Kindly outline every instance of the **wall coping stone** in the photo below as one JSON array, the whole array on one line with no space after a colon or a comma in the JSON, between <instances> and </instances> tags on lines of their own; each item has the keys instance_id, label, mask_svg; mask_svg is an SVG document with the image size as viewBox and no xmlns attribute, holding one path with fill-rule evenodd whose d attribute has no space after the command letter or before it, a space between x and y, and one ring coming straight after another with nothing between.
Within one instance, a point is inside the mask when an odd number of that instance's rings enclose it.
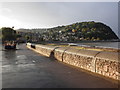
<instances>
[{"instance_id":1,"label":"wall coping stone","mask_svg":"<svg viewBox=\"0 0 120 90\"><path fill-rule=\"evenodd\" d=\"M77 55L87 56L88 58L88 56L93 57L94 57L100 52L98 51L86 50L82 50L82 49L78 51Z\"/></svg>"},{"instance_id":2,"label":"wall coping stone","mask_svg":"<svg viewBox=\"0 0 120 90\"><path fill-rule=\"evenodd\" d=\"M73 54L77 54L79 50L80 49L69 48L71 49L66 50L65 53Z\"/></svg>"},{"instance_id":3,"label":"wall coping stone","mask_svg":"<svg viewBox=\"0 0 120 90\"><path fill-rule=\"evenodd\" d=\"M118 60L118 56L120 56L118 54L120 53L114 52L107 52L104 51L100 52L97 56L96 54L96 58L104 59L107 60L120 62L120 60Z\"/></svg>"},{"instance_id":4,"label":"wall coping stone","mask_svg":"<svg viewBox=\"0 0 120 90\"><path fill-rule=\"evenodd\" d=\"M54 50L56 51L63 52L68 49L70 48L68 47L60 47Z\"/></svg>"}]
</instances>

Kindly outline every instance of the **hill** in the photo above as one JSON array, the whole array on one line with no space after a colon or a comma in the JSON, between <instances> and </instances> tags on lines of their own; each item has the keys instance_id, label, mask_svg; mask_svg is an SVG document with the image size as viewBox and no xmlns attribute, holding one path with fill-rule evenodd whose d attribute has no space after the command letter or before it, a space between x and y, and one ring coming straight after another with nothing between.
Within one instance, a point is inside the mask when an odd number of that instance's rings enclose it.
<instances>
[{"instance_id":1,"label":"hill","mask_svg":"<svg viewBox=\"0 0 120 90\"><path fill-rule=\"evenodd\" d=\"M69 25L64 26L60 26L48 29L46 33L42 34L44 36L46 34L47 39L55 41L72 41L87 40L93 40L91 41L100 40L109 40L118 39L117 35L114 33L110 27L100 22L96 22L92 21L90 22L82 22L76 23Z\"/></svg>"},{"instance_id":2,"label":"hill","mask_svg":"<svg viewBox=\"0 0 120 90\"><path fill-rule=\"evenodd\" d=\"M21 35L23 37L27 37L31 40L29 41L35 41L39 42L44 41L66 41L64 42L69 41L71 42L76 41L96 41L107 40L111 40L118 39L117 35L114 33L110 27L100 22L97 22L92 21L88 22L84 22L74 23L70 25L62 26L55 27L51 28L41 29L40 28L36 29L20 29L16 31L18 32L22 32Z\"/></svg>"}]
</instances>

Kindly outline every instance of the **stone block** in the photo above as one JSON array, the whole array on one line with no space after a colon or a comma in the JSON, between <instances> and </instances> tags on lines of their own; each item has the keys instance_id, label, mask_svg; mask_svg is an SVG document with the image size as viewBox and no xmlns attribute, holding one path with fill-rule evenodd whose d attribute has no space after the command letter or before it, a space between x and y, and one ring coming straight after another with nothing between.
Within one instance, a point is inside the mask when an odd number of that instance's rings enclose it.
<instances>
[{"instance_id":1,"label":"stone block","mask_svg":"<svg viewBox=\"0 0 120 90\"><path fill-rule=\"evenodd\" d=\"M60 48L56 48L54 52L54 55L57 60L62 61L63 61L63 55L66 50L70 48L66 47L58 47Z\"/></svg>"},{"instance_id":2,"label":"stone block","mask_svg":"<svg viewBox=\"0 0 120 90\"><path fill-rule=\"evenodd\" d=\"M119 79L118 78L120 75L120 70L119 72L120 68L120 61L118 59L118 53L116 52L102 52L97 55L96 56L96 61L95 65L96 69L96 73L98 73L107 77L115 79ZM104 74L100 72L108 73L106 74Z\"/></svg>"}]
</instances>

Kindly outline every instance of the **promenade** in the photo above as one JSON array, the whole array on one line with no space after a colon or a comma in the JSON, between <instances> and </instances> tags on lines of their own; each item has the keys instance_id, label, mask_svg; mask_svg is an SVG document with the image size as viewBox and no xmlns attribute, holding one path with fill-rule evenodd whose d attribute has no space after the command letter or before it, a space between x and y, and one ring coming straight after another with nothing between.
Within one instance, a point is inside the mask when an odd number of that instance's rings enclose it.
<instances>
[{"instance_id":1,"label":"promenade","mask_svg":"<svg viewBox=\"0 0 120 90\"><path fill-rule=\"evenodd\" d=\"M25 44L21 44L17 47L19 48L18 50L2 51L2 88L118 88L116 81L103 77L97 76L99 75L94 75L88 72L74 67L63 63L56 60L51 59L41 55L33 51L28 49Z\"/></svg>"}]
</instances>

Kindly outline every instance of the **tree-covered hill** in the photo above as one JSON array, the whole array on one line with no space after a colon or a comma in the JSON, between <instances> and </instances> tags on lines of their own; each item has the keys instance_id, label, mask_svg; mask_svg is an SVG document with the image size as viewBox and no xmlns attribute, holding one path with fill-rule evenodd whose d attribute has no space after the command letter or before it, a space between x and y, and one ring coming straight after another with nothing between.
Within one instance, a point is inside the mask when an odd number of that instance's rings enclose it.
<instances>
[{"instance_id":1,"label":"tree-covered hill","mask_svg":"<svg viewBox=\"0 0 120 90\"><path fill-rule=\"evenodd\" d=\"M118 38L115 33L114 33L110 27L100 22L97 22L91 21L89 22L84 22L76 23L69 25L64 26L60 26L48 29L49 30L45 33L43 34L47 34L47 39L58 41L58 40L63 41L72 41L87 40L107 40L118 39Z\"/></svg>"},{"instance_id":2,"label":"tree-covered hill","mask_svg":"<svg viewBox=\"0 0 120 90\"><path fill-rule=\"evenodd\" d=\"M23 30L25 29L21 30L17 30L17 32L22 32L21 35L23 37L27 37L27 41L29 37L30 42L31 41L35 41L39 42L44 41L71 41L69 42L74 41L96 41L107 40L111 40L118 39L118 38L115 33L114 33L110 27L100 22L97 22L91 21L89 22L82 22L71 24L72 25L60 26L51 28L41 29L33 29Z\"/></svg>"}]
</instances>

